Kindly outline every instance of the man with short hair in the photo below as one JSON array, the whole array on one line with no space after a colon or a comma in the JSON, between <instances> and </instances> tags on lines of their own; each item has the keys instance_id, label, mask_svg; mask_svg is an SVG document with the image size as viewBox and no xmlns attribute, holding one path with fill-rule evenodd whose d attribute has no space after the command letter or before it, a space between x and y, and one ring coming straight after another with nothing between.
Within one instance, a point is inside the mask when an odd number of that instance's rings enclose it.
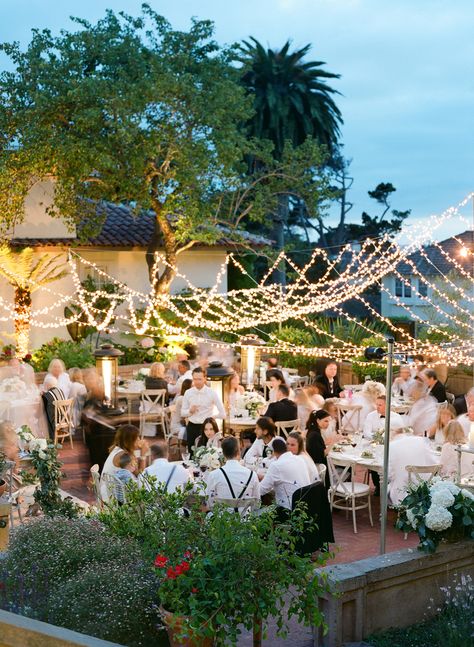
<instances>
[{"instance_id":1,"label":"man with short hair","mask_svg":"<svg viewBox=\"0 0 474 647\"><path fill-rule=\"evenodd\" d=\"M219 469L214 470L210 473L207 481L206 494L208 498L208 506L212 507L217 499L237 499L260 498L260 486L256 473L240 464L240 449L238 440L232 436L227 436L222 442L221 448L226 462L224 466Z\"/></svg>"},{"instance_id":2,"label":"man with short hair","mask_svg":"<svg viewBox=\"0 0 474 647\"><path fill-rule=\"evenodd\" d=\"M453 405L455 409L458 416L467 413L468 407L469 409L470 404L474 404L474 386L464 395L457 396L454 401Z\"/></svg>"},{"instance_id":3,"label":"man with short hair","mask_svg":"<svg viewBox=\"0 0 474 647\"><path fill-rule=\"evenodd\" d=\"M284 384L280 384L277 389L276 396L276 401L269 404L265 414L266 417L270 417L275 423L294 420L298 420L298 412L296 403L289 399L290 390L288 386Z\"/></svg>"},{"instance_id":4,"label":"man with short hair","mask_svg":"<svg viewBox=\"0 0 474 647\"><path fill-rule=\"evenodd\" d=\"M175 384L168 384L168 393L172 395L180 395L181 391L182 384L185 379L192 379L192 372L190 366L189 360L181 360L178 364L178 368L179 376Z\"/></svg>"},{"instance_id":5,"label":"man with short hair","mask_svg":"<svg viewBox=\"0 0 474 647\"><path fill-rule=\"evenodd\" d=\"M207 418L219 418L224 419L226 416L223 405L216 391L210 387L206 385L206 377L201 367L192 370L193 386L184 393L181 411L181 417L189 419L186 426L188 450L191 452L197 437L201 435L204 421Z\"/></svg>"},{"instance_id":6,"label":"man with short hair","mask_svg":"<svg viewBox=\"0 0 474 647\"><path fill-rule=\"evenodd\" d=\"M399 372L398 376L394 380L392 388L392 392L394 396L405 397L409 397L411 389L414 383L414 380L411 375L410 367L407 365L401 365L399 368Z\"/></svg>"},{"instance_id":7,"label":"man with short hair","mask_svg":"<svg viewBox=\"0 0 474 647\"><path fill-rule=\"evenodd\" d=\"M304 459L287 451L286 442L281 438L275 438L273 442L273 452L274 460L270 464L267 472L260 484L260 493L262 496L272 491L275 493L275 501L278 506L290 511L292 508L292 498L294 491L311 483Z\"/></svg>"},{"instance_id":8,"label":"man with short hair","mask_svg":"<svg viewBox=\"0 0 474 647\"><path fill-rule=\"evenodd\" d=\"M424 369L421 375L423 381L428 387L428 393L436 399L440 403L447 401L446 390L443 384L438 381L436 372L432 369Z\"/></svg>"},{"instance_id":9,"label":"man with short hair","mask_svg":"<svg viewBox=\"0 0 474 647\"><path fill-rule=\"evenodd\" d=\"M165 490L169 493L173 493L178 489L183 489L186 484L190 481L190 473L180 464L170 464L168 460L168 446L166 442L161 441L150 446L150 450L152 461L151 465L143 470L139 477L139 482L145 487L149 489L150 485L147 481L147 477L156 477L158 484L165 484Z\"/></svg>"},{"instance_id":10,"label":"man with short hair","mask_svg":"<svg viewBox=\"0 0 474 647\"><path fill-rule=\"evenodd\" d=\"M386 396L378 396L376 400L376 410L368 414L364 423L363 430L363 437L369 440L372 440L374 433L379 430L385 428L386 406ZM407 426L407 422L403 420L402 416L395 412L390 412L390 430L396 430Z\"/></svg>"}]
</instances>

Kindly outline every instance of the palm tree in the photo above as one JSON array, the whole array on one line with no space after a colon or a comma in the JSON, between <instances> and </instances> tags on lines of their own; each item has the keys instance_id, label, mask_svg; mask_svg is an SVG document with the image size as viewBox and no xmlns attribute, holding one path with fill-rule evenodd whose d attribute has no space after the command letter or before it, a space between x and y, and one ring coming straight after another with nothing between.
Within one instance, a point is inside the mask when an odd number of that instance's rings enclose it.
<instances>
[{"instance_id":1,"label":"palm tree","mask_svg":"<svg viewBox=\"0 0 474 647\"><path fill-rule=\"evenodd\" d=\"M241 81L248 93L254 95L254 115L247 124L249 136L269 140L274 144L273 155L280 160L287 140L295 147L299 146L309 137L327 146L329 150L333 149L340 133L339 126L344 122L332 95L340 94L326 83L326 79L337 79L341 76L322 69L323 61L303 61L310 48L309 44L298 50L290 52L290 40L280 50L266 49L254 38L250 38L251 42L245 41L241 48L242 54L240 60L243 64ZM284 249L284 231L288 216L288 196L281 196L277 213L273 215L274 235L278 250ZM275 281L285 285L285 270L281 268L274 273Z\"/></svg>"},{"instance_id":2,"label":"palm tree","mask_svg":"<svg viewBox=\"0 0 474 647\"><path fill-rule=\"evenodd\" d=\"M17 251L6 244L2 244L0 248L0 276L3 276L14 289L14 316L16 355L22 357L28 353L30 322L32 299L31 294L43 286L60 279L67 275L67 270L61 268L59 264L61 258L59 254L53 257L43 256L36 260L34 248L27 247Z\"/></svg>"}]
</instances>

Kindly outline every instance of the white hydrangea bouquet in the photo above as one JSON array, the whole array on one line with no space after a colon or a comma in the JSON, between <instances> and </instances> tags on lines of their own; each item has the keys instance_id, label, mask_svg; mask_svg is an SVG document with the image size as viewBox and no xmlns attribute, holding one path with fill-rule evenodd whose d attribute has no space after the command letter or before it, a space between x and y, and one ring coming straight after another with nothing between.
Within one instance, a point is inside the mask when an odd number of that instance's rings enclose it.
<instances>
[{"instance_id":1,"label":"white hydrangea bouquet","mask_svg":"<svg viewBox=\"0 0 474 647\"><path fill-rule=\"evenodd\" d=\"M28 451L30 442L36 440L36 436L28 425L22 425L15 429L17 435L19 448L24 451Z\"/></svg>"},{"instance_id":2,"label":"white hydrangea bouquet","mask_svg":"<svg viewBox=\"0 0 474 647\"><path fill-rule=\"evenodd\" d=\"M210 447L212 448L202 447L198 447L194 452L193 458L196 464L201 468L212 470L221 467L224 463L224 459L222 451L220 448Z\"/></svg>"},{"instance_id":3,"label":"white hydrangea bouquet","mask_svg":"<svg viewBox=\"0 0 474 647\"><path fill-rule=\"evenodd\" d=\"M396 527L405 532L416 531L420 539L418 549L428 552L434 552L441 540L469 538L474 539L474 495L467 489L462 489L449 480L444 480L440 477L436 477L430 482L425 482L409 487L407 495L399 506Z\"/></svg>"},{"instance_id":4,"label":"white hydrangea bouquet","mask_svg":"<svg viewBox=\"0 0 474 647\"><path fill-rule=\"evenodd\" d=\"M259 393L254 391L246 392L242 395L243 400L243 406L245 410L251 418L257 418L260 407L265 404L265 400L263 396Z\"/></svg>"}]
</instances>

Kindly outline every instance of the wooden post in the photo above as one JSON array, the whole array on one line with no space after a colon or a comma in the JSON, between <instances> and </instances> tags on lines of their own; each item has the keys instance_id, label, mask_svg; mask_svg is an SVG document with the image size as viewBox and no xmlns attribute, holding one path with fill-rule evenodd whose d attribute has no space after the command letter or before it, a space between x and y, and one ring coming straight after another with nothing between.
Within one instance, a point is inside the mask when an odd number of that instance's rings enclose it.
<instances>
[{"instance_id":1,"label":"wooden post","mask_svg":"<svg viewBox=\"0 0 474 647\"><path fill-rule=\"evenodd\" d=\"M2 499L0 499L0 552L4 551L8 548L9 538L9 519L11 504L6 502L2 502Z\"/></svg>"}]
</instances>

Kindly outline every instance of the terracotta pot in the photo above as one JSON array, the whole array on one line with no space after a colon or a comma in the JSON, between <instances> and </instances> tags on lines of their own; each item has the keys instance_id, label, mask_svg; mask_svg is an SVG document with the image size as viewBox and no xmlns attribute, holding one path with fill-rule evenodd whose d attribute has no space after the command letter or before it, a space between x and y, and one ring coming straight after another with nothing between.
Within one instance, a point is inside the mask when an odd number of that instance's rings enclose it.
<instances>
[{"instance_id":1,"label":"terracotta pot","mask_svg":"<svg viewBox=\"0 0 474 647\"><path fill-rule=\"evenodd\" d=\"M0 479L0 497L2 497L6 491L7 489L7 484L4 480Z\"/></svg>"},{"instance_id":2,"label":"terracotta pot","mask_svg":"<svg viewBox=\"0 0 474 647\"><path fill-rule=\"evenodd\" d=\"M174 614L161 607L160 609L160 613L167 631L170 647L213 647L215 641L211 638L202 638L190 636L179 641L177 637L180 634L185 617Z\"/></svg>"}]
</instances>

